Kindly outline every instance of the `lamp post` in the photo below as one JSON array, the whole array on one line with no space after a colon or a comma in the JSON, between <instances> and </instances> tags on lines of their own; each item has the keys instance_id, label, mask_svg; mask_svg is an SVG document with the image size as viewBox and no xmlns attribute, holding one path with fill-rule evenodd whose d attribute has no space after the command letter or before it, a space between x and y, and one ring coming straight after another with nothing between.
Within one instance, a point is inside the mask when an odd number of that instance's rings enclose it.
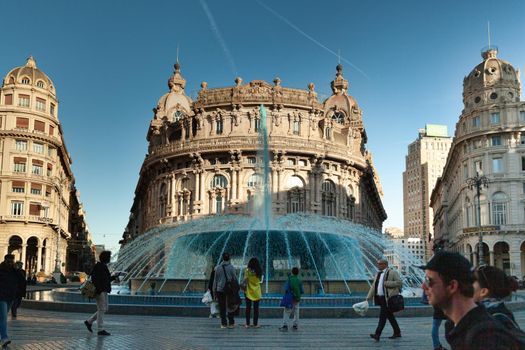
<instances>
[{"instance_id":1,"label":"lamp post","mask_svg":"<svg viewBox=\"0 0 525 350\"><path fill-rule=\"evenodd\" d=\"M478 233L479 235L478 245L478 249L479 265L484 265L485 263L484 259L483 240L481 220L480 192L483 187L487 188L489 181L487 177L483 175L481 171L476 172L476 176L471 178L467 178L466 182L470 189L476 188L477 200L477 216L478 220L477 225L479 229Z\"/></svg>"}]
</instances>

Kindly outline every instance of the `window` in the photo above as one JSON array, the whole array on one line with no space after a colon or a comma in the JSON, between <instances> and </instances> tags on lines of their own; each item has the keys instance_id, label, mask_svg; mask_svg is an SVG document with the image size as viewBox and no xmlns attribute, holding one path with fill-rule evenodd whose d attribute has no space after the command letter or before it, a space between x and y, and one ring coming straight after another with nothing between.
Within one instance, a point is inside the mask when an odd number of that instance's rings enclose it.
<instances>
[{"instance_id":1,"label":"window","mask_svg":"<svg viewBox=\"0 0 525 350\"><path fill-rule=\"evenodd\" d=\"M329 180L325 180L322 184L321 190L322 192L322 215L331 216L336 216L335 209L335 201L336 199L335 186L333 182Z\"/></svg>"},{"instance_id":2,"label":"window","mask_svg":"<svg viewBox=\"0 0 525 350\"><path fill-rule=\"evenodd\" d=\"M24 203L19 201L14 201L12 202L11 203L11 215L18 216L24 215L23 214Z\"/></svg>"},{"instance_id":3,"label":"window","mask_svg":"<svg viewBox=\"0 0 525 350\"><path fill-rule=\"evenodd\" d=\"M522 184L522 188L524 195L525 193L525 182L523 182Z\"/></svg>"},{"instance_id":4,"label":"window","mask_svg":"<svg viewBox=\"0 0 525 350\"><path fill-rule=\"evenodd\" d=\"M24 77L23 79L22 77L21 83L24 84L30 84L30 79L26 77Z\"/></svg>"},{"instance_id":5,"label":"window","mask_svg":"<svg viewBox=\"0 0 525 350\"><path fill-rule=\"evenodd\" d=\"M27 149L27 141L23 140L16 140L15 142L15 146L16 150L22 151L26 151Z\"/></svg>"},{"instance_id":6,"label":"window","mask_svg":"<svg viewBox=\"0 0 525 350\"><path fill-rule=\"evenodd\" d=\"M259 131L260 127L260 120L259 118L255 118L254 121L254 131L257 132Z\"/></svg>"},{"instance_id":7,"label":"window","mask_svg":"<svg viewBox=\"0 0 525 350\"><path fill-rule=\"evenodd\" d=\"M11 94L6 94L4 100L4 104L7 105L12 105L13 103L13 95Z\"/></svg>"},{"instance_id":8,"label":"window","mask_svg":"<svg viewBox=\"0 0 525 350\"><path fill-rule=\"evenodd\" d=\"M29 119L27 118L17 117L16 120L16 128L19 129L29 129Z\"/></svg>"},{"instance_id":9,"label":"window","mask_svg":"<svg viewBox=\"0 0 525 350\"><path fill-rule=\"evenodd\" d=\"M507 199L505 194L502 192L498 192L493 195L492 200L492 224L497 225L506 225L506 203Z\"/></svg>"},{"instance_id":10,"label":"window","mask_svg":"<svg viewBox=\"0 0 525 350\"><path fill-rule=\"evenodd\" d=\"M45 153L44 152L44 145L39 143L33 142L33 152L41 154Z\"/></svg>"},{"instance_id":11,"label":"window","mask_svg":"<svg viewBox=\"0 0 525 350\"><path fill-rule=\"evenodd\" d=\"M36 195L41 195L42 193L42 185L40 184L31 183L31 194Z\"/></svg>"},{"instance_id":12,"label":"window","mask_svg":"<svg viewBox=\"0 0 525 350\"><path fill-rule=\"evenodd\" d=\"M463 169L464 179L467 179L469 177L468 170L468 166L465 162L465 164L463 164Z\"/></svg>"},{"instance_id":13,"label":"window","mask_svg":"<svg viewBox=\"0 0 525 350\"><path fill-rule=\"evenodd\" d=\"M37 175L43 175L43 163L42 161L33 159L32 162L32 174Z\"/></svg>"},{"instance_id":14,"label":"window","mask_svg":"<svg viewBox=\"0 0 525 350\"><path fill-rule=\"evenodd\" d=\"M46 100L40 98L36 98L36 102L35 107L38 111L45 111L46 109Z\"/></svg>"},{"instance_id":15,"label":"window","mask_svg":"<svg viewBox=\"0 0 525 350\"><path fill-rule=\"evenodd\" d=\"M25 191L25 182L21 181L13 181L12 184L12 192L17 193L24 193Z\"/></svg>"},{"instance_id":16,"label":"window","mask_svg":"<svg viewBox=\"0 0 525 350\"><path fill-rule=\"evenodd\" d=\"M344 124L344 122L345 116L343 112L337 111L338 112L334 112L333 116L332 114L332 119L338 123L339 124Z\"/></svg>"},{"instance_id":17,"label":"window","mask_svg":"<svg viewBox=\"0 0 525 350\"><path fill-rule=\"evenodd\" d=\"M248 164L256 164L256 157L248 157L247 160L248 160Z\"/></svg>"},{"instance_id":18,"label":"window","mask_svg":"<svg viewBox=\"0 0 525 350\"><path fill-rule=\"evenodd\" d=\"M51 103L50 104L50 114L54 116L55 114L55 104Z\"/></svg>"},{"instance_id":19,"label":"window","mask_svg":"<svg viewBox=\"0 0 525 350\"><path fill-rule=\"evenodd\" d=\"M482 173L483 170L482 161L480 160L474 162L474 169L476 173Z\"/></svg>"},{"instance_id":20,"label":"window","mask_svg":"<svg viewBox=\"0 0 525 350\"><path fill-rule=\"evenodd\" d=\"M292 158L288 158L287 163L290 166L295 166L296 164L296 160Z\"/></svg>"},{"instance_id":21,"label":"window","mask_svg":"<svg viewBox=\"0 0 525 350\"><path fill-rule=\"evenodd\" d=\"M499 124L500 124L500 113L498 112L496 113L491 113L491 123L492 125Z\"/></svg>"},{"instance_id":22,"label":"window","mask_svg":"<svg viewBox=\"0 0 525 350\"><path fill-rule=\"evenodd\" d=\"M216 203L215 210L216 214L221 215L223 211L223 198L221 194L219 194L216 196L216 200L215 205Z\"/></svg>"},{"instance_id":23,"label":"window","mask_svg":"<svg viewBox=\"0 0 525 350\"><path fill-rule=\"evenodd\" d=\"M501 158L493 158L492 161L492 167L493 173L502 173L503 171L503 159Z\"/></svg>"},{"instance_id":24,"label":"window","mask_svg":"<svg viewBox=\"0 0 525 350\"><path fill-rule=\"evenodd\" d=\"M25 107L29 107L30 103L30 99L29 95L23 95L21 94L17 96L19 97L18 101L18 106Z\"/></svg>"},{"instance_id":25,"label":"window","mask_svg":"<svg viewBox=\"0 0 525 350\"><path fill-rule=\"evenodd\" d=\"M51 125L49 125L49 135L52 136L54 135L54 127Z\"/></svg>"},{"instance_id":26,"label":"window","mask_svg":"<svg viewBox=\"0 0 525 350\"><path fill-rule=\"evenodd\" d=\"M43 88L44 88L44 84L43 81L38 81L36 85L38 86L36 87Z\"/></svg>"},{"instance_id":27,"label":"window","mask_svg":"<svg viewBox=\"0 0 525 350\"><path fill-rule=\"evenodd\" d=\"M300 135L300 124L299 120L294 120L293 123L293 134L296 135Z\"/></svg>"},{"instance_id":28,"label":"window","mask_svg":"<svg viewBox=\"0 0 525 350\"><path fill-rule=\"evenodd\" d=\"M176 111L173 116L174 120L174 122L178 122L179 121L185 116L183 112L179 111Z\"/></svg>"},{"instance_id":29,"label":"window","mask_svg":"<svg viewBox=\"0 0 525 350\"><path fill-rule=\"evenodd\" d=\"M16 172L20 173L22 172L26 172L26 158L22 158L16 157L14 159L14 167L13 171Z\"/></svg>"},{"instance_id":30,"label":"window","mask_svg":"<svg viewBox=\"0 0 525 350\"><path fill-rule=\"evenodd\" d=\"M223 132L223 122L222 118L218 118L217 120L216 118L216 134L222 134Z\"/></svg>"},{"instance_id":31,"label":"window","mask_svg":"<svg viewBox=\"0 0 525 350\"><path fill-rule=\"evenodd\" d=\"M307 166L307 164L306 160L299 160L299 165L302 166Z\"/></svg>"},{"instance_id":32,"label":"window","mask_svg":"<svg viewBox=\"0 0 525 350\"><path fill-rule=\"evenodd\" d=\"M213 178L211 185L212 188L217 187L226 188L228 183L226 177L222 175L215 175Z\"/></svg>"},{"instance_id":33,"label":"window","mask_svg":"<svg viewBox=\"0 0 525 350\"><path fill-rule=\"evenodd\" d=\"M497 135L499 136L492 136L491 141L491 145L494 146L501 146L502 143L501 136Z\"/></svg>"},{"instance_id":34,"label":"window","mask_svg":"<svg viewBox=\"0 0 525 350\"><path fill-rule=\"evenodd\" d=\"M521 170L524 171L525 171L525 156L522 156L521 159Z\"/></svg>"},{"instance_id":35,"label":"window","mask_svg":"<svg viewBox=\"0 0 525 350\"><path fill-rule=\"evenodd\" d=\"M247 185L249 187L254 187L252 188L260 187L262 184L263 183L262 178L259 174L252 174L248 180Z\"/></svg>"},{"instance_id":36,"label":"window","mask_svg":"<svg viewBox=\"0 0 525 350\"><path fill-rule=\"evenodd\" d=\"M477 116L472 119L472 126L475 128L479 128L480 126L480 116Z\"/></svg>"}]
</instances>

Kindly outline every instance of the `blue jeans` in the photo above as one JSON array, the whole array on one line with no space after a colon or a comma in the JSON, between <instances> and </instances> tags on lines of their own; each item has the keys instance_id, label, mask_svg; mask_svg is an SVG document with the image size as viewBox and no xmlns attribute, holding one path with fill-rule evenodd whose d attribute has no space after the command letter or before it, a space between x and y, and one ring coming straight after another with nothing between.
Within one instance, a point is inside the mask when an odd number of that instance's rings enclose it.
<instances>
[{"instance_id":1,"label":"blue jeans","mask_svg":"<svg viewBox=\"0 0 525 350\"><path fill-rule=\"evenodd\" d=\"M0 340L4 340L8 338L7 331L7 319L8 311L10 307L10 303L6 301L1 301L0 299Z\"/></svg>"},{"instance_id":2,"label":"blue jeans","mask_svg":"<svg viewBox=\"0 0 525 350\"><path fill-rule=\"evenodd\" d=\"M439 336L439 329L441 324L443 320L441 319L439 319L433 318L432 329L431 333L433 346L435 348L441 347L441 344Z\"/></svg>"}]
</instances>

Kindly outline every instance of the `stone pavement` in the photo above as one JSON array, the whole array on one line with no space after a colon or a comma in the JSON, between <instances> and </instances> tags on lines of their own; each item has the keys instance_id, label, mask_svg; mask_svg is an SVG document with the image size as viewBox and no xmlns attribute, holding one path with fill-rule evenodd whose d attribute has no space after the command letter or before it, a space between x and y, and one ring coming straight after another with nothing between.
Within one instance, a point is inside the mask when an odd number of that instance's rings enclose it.
<instances>
[{"instance_id":1,"label":"stone pavement","mask_svg":"<svg viewBox=\"0 0 525 350\"><path fill-rule=\"evenodd\" d=\"M13 342L7 349L51 349L55 350L62 349L149 349L153 350L178 349L295 349L303 348L316 349L388 349L415 350L432 349L430 333L432 319L426 317L398 318L403 334L403 338L392 340L387 338L392 332L388 322L383 334L385 338L377 343L370 339L368 334L373 332L377 323L376 318L344 319L305 319L300 321L300 327L298 331L279 332L280 319L262 319L260 329L244 329L242 317L235 318L239 326L234 329L220 329L218 319L188 317L107 315L106 329L113 334L107 337L101 337L87 332L83 322L88 316L87 314L19 309L19 317L15 320L8 320L9 334ZM517 311L515 315L520 326L525 327L525 311Z\"/></svg>"}]
</instances>

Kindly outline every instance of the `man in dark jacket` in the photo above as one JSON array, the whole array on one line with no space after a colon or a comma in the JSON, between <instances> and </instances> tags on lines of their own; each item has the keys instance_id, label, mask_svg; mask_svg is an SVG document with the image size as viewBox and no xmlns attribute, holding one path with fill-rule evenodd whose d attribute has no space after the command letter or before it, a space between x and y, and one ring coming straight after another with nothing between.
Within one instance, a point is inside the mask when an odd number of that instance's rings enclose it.
<instances>
[{"instance_id":1,"label":"man in dark jacket","mask_svg":"<svg viewBox=\"0 0 525 350\"><path fill-rule=\"evenodd\" d=\"M112 278L107 265L111 259L111 251L104 251L100 253L99 262L95 264L91 274L91 280L96 289L96 297L97 311L87 320L84 323L90 333L92 330L92 325L96 320L98 330L97 334L103 336L109 335L111 334L104 329L104 316L108 309L108 295L111 291L111 284Z\"/></svg>"},{"instance_id":2,"label":"man in dark jacket","mask_svg":"<svg viewBox=\"0 0 525 350\"><path fill-rule=\"evenodd\" d=\"M17 273L18 282L17 283L17 289L16 296L12 303L11 308L11 314L12 318L17 318L17 310L21 304L22 299L26 296L26 289L27 285L26 276L26 272L23 268L23 264L21 261L17 261L15 265L15 269Z\"/></svg>"},{"instance_id":3,"label":"man in dark jacket","mask_svg":"<svg viewBox=\"0 0 525 350\"><path fill-rule=\"evenodd\" d=\"M17 274L14 268L15 259L13 254L6 254L4 260L0 265L0 346L4 347L12 342L8 339L7 328L7 316L9 308L16 296L17 288L17 280L18 282Z\"/></svg>"},{"instance_id":4,"label":"man in dark jacket","mask_svg":"<svg viewBox=\"0 0 525 350\"><path fill-rule=\"evenodd\" d=\"M232 264L231 266L229 253L225 252L222 257L222 263L216 267L214 277L212 290L213 294L218 301L221 320L221 329L230 328L234 328L235 323L234 318L236 309L234 303L238 298L238 291L235 292L237 295L230 295L225 289L227 282L232 280L237 279L235 269Z\"/></svg>"},{"instance_id":5,"label":"man in dark jacket","mask_svg":"<svg viewBox=\"0 0 525 350\"><path fill-rule=\"evenodd\" d=\"M496 320L489 315L483 306L478 306L473 299L473 276L470 262L460 254L442 251L435 254L431 260L421 268L425 270L425 280L423 288L428 297L429 303L434 306L442 309L449 319L445 327L447 340L453 350L513 350L522 349L517 339Z\"/></svg>"}]
</instances>

